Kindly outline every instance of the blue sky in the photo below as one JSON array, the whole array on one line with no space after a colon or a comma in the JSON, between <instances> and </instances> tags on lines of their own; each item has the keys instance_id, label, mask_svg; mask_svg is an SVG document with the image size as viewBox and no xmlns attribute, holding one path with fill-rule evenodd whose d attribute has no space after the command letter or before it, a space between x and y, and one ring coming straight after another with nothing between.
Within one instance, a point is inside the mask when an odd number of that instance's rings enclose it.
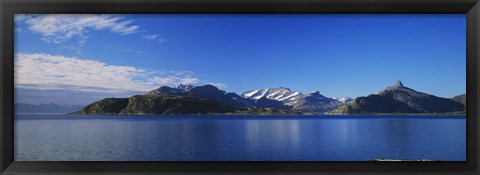
<instances>
[{"instance_id":1,"label":"blue sky","mask_svg":"<svg viewBox=\"0 0 480 175\"><path fill-rule=\"evenodd\" d=\"M327 97L356 97L370 95L400 79L405 86L424 92L443 97L452 97L466 92L466 50L465 15L79 15L17 15L15 36L17 101L35 103L45 102L85 104L92 100L105 97L138 94L161 85L174 86L181 82L194 85L213 84L226 91L232 91L240 94L246 90L281 86L305 93L317 90Z\"/></svg>"}]
</instances>

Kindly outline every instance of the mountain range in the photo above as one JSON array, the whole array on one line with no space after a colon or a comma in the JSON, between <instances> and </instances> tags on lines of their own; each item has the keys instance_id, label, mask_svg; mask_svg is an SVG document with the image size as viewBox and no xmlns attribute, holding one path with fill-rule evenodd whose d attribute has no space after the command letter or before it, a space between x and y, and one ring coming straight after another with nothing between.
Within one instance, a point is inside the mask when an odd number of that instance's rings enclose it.
<instances>
[{"instance_id":1,"label":"mountain range","mask_svg":"<svg viewBox=\"0 0 480 175\"><path fill-rule=\"evenodd\" d=\"M15 113L68 113L74 111L81 110L84 106L82 105L60 105L52 103L46 104L37 104L39 105L24 103L16 103L15 106Z\"/></svg>"},{"instance_id":2,"label":"mountain range","mask_svg":"<svg viewBox=\"0 0 480 175\"><path fill-rule=\"evenodd\" d=\"M346 104L349 98L343 98L340 100L335 99L326 97L320 94L318 90L305 95L297 91L293 91L288 88L279 87L277 88L271 88L259 89L247 91L242 94L242 97L247 98L252 100L256 100L264 98L280 102L284 105L290 107L290 109L295 110L307 112L325 112L330 111L339 107Z\"/></svg>"},{"instance_id":3,"label":"mountain range","mask_svg":"<svg viewBox=\"0 0 480 175\"><path fill-rule=\"evenodd\" d=\"M402 82L398 81L395 84L376 93L367 96L354 99L346 97L340 99L325 97L318 90L305 95L299 92L283 87L250 90L245 92L240 95L232 92L225 92L212 85L195 86L180 84L176 87L163 86L153 90L143 95L137 95L127 98L108 98L95 102L72 114L120 114L137 115L160 114L266 114L278 113L283 114L318 113L408 113L442 113L464 111L465 107L465 103L457 102L462 100L462 95L451 99L438 97L414 90L403 86Z\"/></svg>"},{"instance_id":4,"label":"mountain range","mask_svg":"<svg viewBox=\"0 0 480 175\"><path fill-rule=\"evenodd\" d=\"M463 104L465 107L466 103L466 94L460 94L462 95L458 95L452 98L452 100L456 101Z\"/></svg>"},{"instance_id":5,"label":"mountain range","mask_svg":"<svg viewBox=\"0 0 480 175\"><path fill-rule=\"evenodd\" d=\"M283 87L254 90L243 93L242 96L232 92L225 92L212 85L195 86L179 84L177 87L162 86L143 95L136 95L129 98L109 98L98 101L87 106L83 109L71 114L197 114L220 113L251 113L254 111L264 111L261 113L290 113L313 112L322 112L329 111L345 104L345 103L335 99L326 97L322 95L317 91L306 95L300 93ZM264 110L266 109L276 109L274 110Z\"/></svg>"},{"instance_id":6,"label":"mountain range","mask_svg":"<svg viewBox=\"0 0 480 175\"><path fill-rule=\"evenodd\" d=\"M245 92L241 95L242 97L254 100L258 100L262 98L267 98L267 99L279 101L286 105L291 106L295 105L302 97L303 96L300 92L296 91L293 91L288 88L280 87L276 88L272 88L260 89L252 90Z\"/></svg>"},{"instance_id":7,"label":"mountain range","mask_svg":"<svg viewBox=\"0 0 480 175\"><path fill-rule=\"evenodd\" d=\"M331 112L336 113L409 113L443 113L464 111L466 105L451 99L439 97L421 92L416 91L403 85L402 81L397 81L395 84L379 91L375 94L372 94L365 97L359 97L346 105Z\"/></svg>"}]
</instances>

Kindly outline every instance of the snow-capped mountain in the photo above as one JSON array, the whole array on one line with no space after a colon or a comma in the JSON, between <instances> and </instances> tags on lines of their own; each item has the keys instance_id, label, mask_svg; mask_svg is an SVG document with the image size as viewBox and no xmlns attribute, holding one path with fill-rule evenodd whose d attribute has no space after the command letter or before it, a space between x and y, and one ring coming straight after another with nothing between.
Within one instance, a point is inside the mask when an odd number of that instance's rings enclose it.
<instances>
[{"instance_id":1,"label":"snow-capped mountain","mask_svg":"<svg viewBox=\"0 0 480 175\"><path fill-rule=\"evenodd\" d=\"M194 86L192 85L184 85L181 83L175 88L182 91L187 91L194 88Z\"/></svg>"},{"instance_id":2,"label":"snow-capped mountain","mask_svg":"<svg viewBox=\"0 0 480 175\"><path fill-rule=\"evenodd\" d=\"M303 98L303 94L297 91L293 91L288 88L280 87L276 88L269 88L253 90L248 91L244 92L241 96L245 98L256 100L260 99L264 97L271 100L280 101L284 103L286 105L292 106L296 104L299 99Z\"/></svg>"},{"instance_id":3,"label":"snow-capped mountain","mask_svg":"<svg viewBox=\"0 0 480 175\"><path fill-rule=\"evenodd\" d=\"M183 85L181 82L176 88L165 86L160 87L160 88L153 90L147 93L146 95L179 95L190 90L194 88L196 86L190 85Z\"/></svg>"},{"instance_id":4,"label":"snow-capped mountain","mask_svg":"<svg viewBox=\"0 0 480 175\"><path fill-rule=\"evenodd\" d=\"M202 99L212 100L235 108L250 107L285 109L291 109L309 112L324 112L332 110L346 104L349 99L347 98L343 98L339 100L323 96L317 91L304 95L298 91L294 91L284 87L260 89L247 91L240 96L235 93L231 92L228 93L219 89L212 85L196 86L179 84L177 87L173 87L163 86L157 89L150 91L146 95L184 96Z\"/></svg>"},{"instance_id":5,"label":"snow-capped mountain","mask_svg":"<svg viewBox=\"0 0 480 175\"><path fill-rule=\"evenodd\" d=\"M305 111L310 112L324 112L332 110L344 105L351 99L347 98L343 98L339 100L332 98L326 97L320 94L318 90L305 95L297 91L293 91L288 88L279 87L277 88L269 88L253 90L247 91L242 94L242 97L254 100L264 99L268 99L281 102L285 105L290 107L295 110Z\"/></svg>"},{"instance_id":6,"label":"snow-capped mountain","mask_svg":"<svg viewBox=\"0 0 480 175\"><path fill-rule=\"evenodd\" d=\"M342 97L344 98L339 98L341 99L337 100L343 103L347 103L353 100L353 98L347 97Z\"/></svg>"},{"instance_id":7,"label":"snow-capped mountain","mask_svg":"<svg viewBox=\"0 0 480 175\"><path fill-rule=\"evenodd\" d=\"M348 97L344 97L339 99L337 98L332 98L343 103L347 103L354 100L353 99L353 98Z\"/></svg>"}]
</instances>

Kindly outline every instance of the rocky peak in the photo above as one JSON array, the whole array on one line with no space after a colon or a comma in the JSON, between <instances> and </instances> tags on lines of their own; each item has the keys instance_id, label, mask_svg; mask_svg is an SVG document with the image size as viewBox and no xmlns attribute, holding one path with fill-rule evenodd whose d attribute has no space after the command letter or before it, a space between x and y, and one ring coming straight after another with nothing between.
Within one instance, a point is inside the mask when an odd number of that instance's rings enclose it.
<instances>
[{"instance_id":1,"label":"rocky peak","mask_svg":"<svg viewBox=\"0 0 480 175\"><path fill-rule=\"evenodd\" d=\"M400 80L397 80L393 86L396 87L404 87L404 86Z\"/></svg>"},{"instance_id":2,"label":"rocky peak","mask_svg":"<svg viewBox=\"0 0 480 175\"><path fill-rule=\"evenodd\" d=\"M402 82L399 80L397 80L394 85L388 87L377 92L377 94L382 94L392 91L402 90L403 91L415 91L404 86Z\"/></svg>"},{"instance_id":3,"label":"rocky peak","mask_svg":"<svg viewBox=\"0 0 480 175\"><path fill-rule=\"evenodd\" d=\"M281 87L273 88L276 89L282 90L291 91L291 89L290 88L279 86Z\"/></svg>"},{"instance_id":4,"label":"rocky peak","mask_svg":"<svg viewBox=\"0 0 480 175\"><path fill-rule=\"evenodd\" d=\"M314 101L323 101L328 99L328 98L320 94L319 91L316 91L312 92L308 94L304 97L304 99L311 102Z\"/></svg>"},{"instance_id":5,"label":"rocky peak","mask_svg":"<svg viewBox=\"0 0 480 175\"><path fill-rule=\"evenodd\" d=\"M344 97L338 100L339 101L343 103L347 103L353 100L352 98L348 97Z\"/></svg>"},{"instance_id":6,"label":"rocky peak","mask_svg":"<svg viewBox=\"0 0 480 175\"><path fill-rule=\"evenodd\" d=\"M309 96L318 96L322 95L318 92L320 91L314 91L306 95Z\"/></svg>"},{"instance_id":7,"label":"rocky peak","mask_svg":"<svg viewBox=\"0 0 480 175\"><path fill-rule=\"evenodd\" d=\"M182 91L186 91L191 89L195 87L192 85L184 85L181 83L175 88Z\"/></svg>"}]
</instances>

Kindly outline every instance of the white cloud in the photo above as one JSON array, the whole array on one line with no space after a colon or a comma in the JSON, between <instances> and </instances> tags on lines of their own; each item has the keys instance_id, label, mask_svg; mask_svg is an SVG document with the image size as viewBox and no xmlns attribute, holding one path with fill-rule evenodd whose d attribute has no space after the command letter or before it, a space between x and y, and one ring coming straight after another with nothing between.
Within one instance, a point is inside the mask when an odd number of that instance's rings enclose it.
<instances>
[{"instance_id":1,"label":"white cloud","mask_svg":"<svg viewBox=\"0 0 480 175\"><path fill-rule=\"evenodd\" d=\"M143 38L147 40L153 40L159 37L159 35L155 35L157 34L153 35L143 35Z\"/></svg>"},{"instance_id":2,"label":"white cloud","mask_svg":"<svg viewBox=\"0 0 480 175\"><path fill-rule=\"evenodd\" d=\"M195 84L199 82L200 80L197 78L193 78L189 77L187 78L182 78L181 81L182 84Z\"/></svg>"},{"instance_id":3,"label":"white cloud","mask_svg":"<svg viewBox=\"0 0 480 175\"><path fill-rule=\"evenodd\" d=\"M130 20L126 20L122 17L109 15L76 14L52 14L50 15L16 15L15 20L18 22L22 21L27 24L30 31L41 34L44 41L57 44L64 42L75 37L79 37L81 43L86 41L85 34L89 30L109 30L112 32L118 33L122 35L130 34L138 32L139 26L131 25L132 21Z\"/></svg>"},{"instance_id":4,"label":"white cloud","mask_svg":"<svg viewBox=\"0 0 480 175\"><path fill-rule=\"evenodd\" d=\"M164 38L157 34L152 34L154 35L143 35L142 37L147 40L152 40L158 42L160 44L167 41L168 40Z\"/></svg>"},{"instance_id":5,"label":"white cloud","mask_svg":"<svg viewBox=\"0 0 480 175\"><path fill-rule=\"evenodd\" d=\"M185 77L178 77L170 76L168 77L155 77L149 78L149 82L155 84L180 84L178 83L187 84L195 84L199 82L201 80L197 78Z\"/></svg>"},{"instance_id":6,"label":"white cloud","mask_svg":"<svg viewBox=\"0 0 480 175\"><path fill-rule=\"evenodd\" d=\"M174 86L180 83L187 84L195 84L202 81L198 78L192 77L191 74L179 76L170 71L142 69L129 66L123 66L109 65L105 63L93 60L88 60L57 55L53 55L42 53L20 53L15 55L15 86L29 89L52 90L71 90L89 92L104 92L147 91L163 86Z\"/></svg>"}]
</instances>

